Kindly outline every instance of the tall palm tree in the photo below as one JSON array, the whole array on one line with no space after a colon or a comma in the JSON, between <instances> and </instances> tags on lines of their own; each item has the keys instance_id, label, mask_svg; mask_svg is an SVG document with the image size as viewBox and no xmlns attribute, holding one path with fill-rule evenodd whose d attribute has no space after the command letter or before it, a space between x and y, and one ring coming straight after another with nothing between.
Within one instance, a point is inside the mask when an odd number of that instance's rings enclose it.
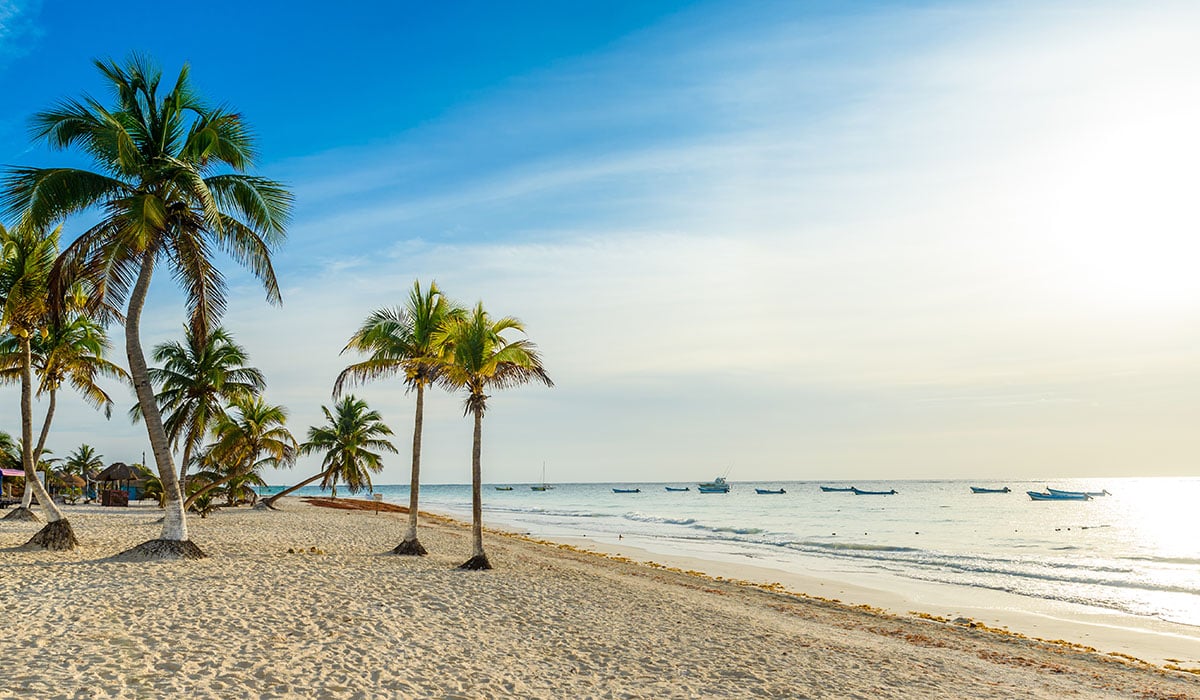
<instances>
[{"instance_id":1,"label":"tall palm tree","mask_svg":"<svg viewBox=\"0 0 1200 700\"><path fill-rule=\"evenodd\" d=\"M324 453L321 471L316 475L264 500L264 505L269 508L280 498L319 479L323 489L330 489L335 497L339 481L344 482L351 494L372 487L370 474L379 472L383 467L381 451L396 453L396 448L385 437L393 434L390 428L383 423L379 412L369 409L367 402L348 394L336 403L332 412L328 407L321 406L327 422L324 426L311 426L307 432L307 439L300 447L301 454Z\"/></svg>"},{"instance_id":2,"label":"tall palm tree","mask_svg":"<svg viewBox=\"0 0 1200 700\"><path fill-rule=\"evenodd\" d=\"M204 337L225 309L225 283L214 256L219 249L246 267L264 284L269 302L281 301L270 254L283 239L292 196L281 184L244 173L254 160L254 139L238 113L206 104L191 87L187 65L172 85L162 86L162 72L145 58L134 56L122 64L109 60L94 63L113 90L116 103L108 108L92 97L65 100L32 118L34 138L56 149L76 148L91 156L98 171L67 168L12 168L4 179L0 205L36 226L93 208L103 212L101 220L67 247L56 263L52 283L64 288L80 277L96 281L112 303L127 301L125 325L129 369L166 497L166 510L161 538L137 546L130 556L203 557L203 551L189 540L181 491L162 417L157 408L140 337L140 318L157 262L167 263L185 293L190 325L197 336Z\"/></svg>"},{"instance_id":3,"label":"tall palm tree","mask_svg":"<svg viewBox=\"0 0 1200 700\"><path fill-rule=\"evenodd\" d=\"M339 396L346 382L356 383L401 375L408 390L417 392L413 434L408 528L402 541L392 552L403 555L423 555L428 552L418 540L417 532L424 395L426 387L436 380L442 366L440 357L441 348L433 341L438 330L449 321L462 316L464 312L443 296L435 281L423 292L417 279L405 307L385 308L374 311L351 338L342 352L352 349L369 355L368 359L350 365L338 375L332 395Z\"/></svg>"},{"instance_id":4,"label":"tall palm tree","mask_svg":"<svg viewBox=\"0 0 1200 700\"><path fill-rule=\"evenodd\" d=\"M214 328L205 336L199 336L186 326L184 343L173 341L154 346L152 359L163 366L148 368L151 380L160 390L154 397L159 410L165 417L164 425L168 437L177 449L183 444L179 473L181 482L185 478L195 451L207 435L214 420L224 413L224 405L237 399L251 397L261 392L266 384L262 372L256 368L246 366L248 355L245 348L235 342L231 334L223 328ZM141 417L140 405L135 405L130 412L136 419Z\"/></svg>"},{"instance_id":5,"label":"tall palm tree","mask_svg":"<svg viewBox=\"0 0 1200 700\"><path fill-rule=\"evenodd\" d=\"M71 526L35 475L40 455L34 453L32 404L33 384L33 339L46 326L50 316L49 277L58 248L59 228L50 231L29 226L21 226L11 231L0 226L0 331L16 339L19 354L21 431L21 460L25 475L27 494L21 507L6 515L5 519L36 519L29 507L34 495L46 513L48 524L26 544L55 550L72 549L79 544Z\"/></svg>"},{"instance_id":6,"label":"tall palm tree","mask_svg":"<svg viewBox=\"0 0 1200 700\"><path fill-rule=\"evenodd\" d=\"M47 396L47 409L34 451L36 461L44 450L56 409L58 389L69 383L89 403L105 412L105 417L110 417L113 404L112 399L99 383L101 377L127 382L128 376L124 369L104 357L111 347L104 327L83 313L77 313L64 322L52 322L31 338L31 357L34 372L38 379L37 396ZM11 335L0 336L0 383L19 383L23 353L19 339Z\"/></svg>"},{"instance_id":7,"label":"tall palm tree","mask_svg":"<svg viewBox=\"0 0 1200 700\"><path fill-rule=\"evenodd\" d=\"M190 495L183 506L188 509L200 498L212 491L246 474L257 473L266 468L290 467L294 463L297 449L296 441L286 427L287 411L283 406L267 404L261 396L238 397L229 405L232 410L218 416L214 429L215 442L205 451L204 462L219 471L223 476L213 480Z\"/></svg>"},{"instance_id":8,"label":"tall palm tree","mask_svg":"<svg viewBox=\"0 0 1200 700\"><path fill-rule=\"evenodd\" d=\"M474 419L472 459L472 526L473 548L472 557L459 568L474 570L492 568L483 549L482 534L481 457L481 439L482 419L487 406L487 391L508 388L536 381L552 387L553 383L544 368L535 344L525 339L509 340L502 334L509 330L524 333L524 325L517 319L509 316L494 321L479 302L469 314L446 325L435 337L444 347L445 366L440 380L451 389L465 389L464 415L471 414Z\"/></svg>"}]
</instances>

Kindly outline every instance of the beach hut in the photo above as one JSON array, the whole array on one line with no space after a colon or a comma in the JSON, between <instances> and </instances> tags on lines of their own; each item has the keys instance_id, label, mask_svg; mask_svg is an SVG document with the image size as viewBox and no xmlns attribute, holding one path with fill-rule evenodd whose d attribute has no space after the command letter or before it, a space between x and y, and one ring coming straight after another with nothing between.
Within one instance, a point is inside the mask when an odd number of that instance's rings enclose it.
<instances>
[{"instance_id":1,"label":"beach hut","mask_svg":"<svg viewBox=\"0 0 1200 700\"><path fill-rule=\"evenodd\" d=\"M94 480L98 485L102 505L109 506L126 506L131 498L135 500L140 496L141 484L144 480L146 474L137 467L120 462L115 462L95 476Z\"/></svg>"}]
</instances>

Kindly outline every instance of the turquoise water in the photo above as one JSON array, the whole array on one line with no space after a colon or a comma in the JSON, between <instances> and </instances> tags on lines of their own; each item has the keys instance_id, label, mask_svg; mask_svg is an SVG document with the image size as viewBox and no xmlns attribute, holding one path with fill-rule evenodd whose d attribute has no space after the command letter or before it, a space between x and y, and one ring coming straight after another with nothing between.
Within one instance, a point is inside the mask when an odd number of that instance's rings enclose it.
<instances>
[{"instance_id":1,"label":"turquoise water","mask_svg":"<svg viewBox=\"0 0 1200 700\"><path fill-rule=\"evenodd\" d=\"M653 540L657 550L702 558L711 555L746 557L747 562L804 573L815 557L846 571L883 572L902 577L998 590L1045 599L1078 603L1200 627L1200 479L1128 478L994 483L959 481L853 482L865 490L898 490L897 496L869 496L821 492L818 485L848 486L850 482L735 482L728 494L699 494L694 483L562 484L547 492L532 492L527 484L514 484L511 492L484 486L485 523L547 538L636 536ZM431 485L421 488L422 508L469 520L470 486ZM1084 502L1033 502L1024 492L1049 487L1071 490L1109 490L1113 495ZM407 485L376 487L387 501L408 505ZM1010 494L971 494L970 486L1010 486ZM781 495L756 495L754 487L787 490ZM641 494L615 494L613 488L641 488ZM667 485L692 488L687 492L665 492Z\"/></svg>"}]
</instances>

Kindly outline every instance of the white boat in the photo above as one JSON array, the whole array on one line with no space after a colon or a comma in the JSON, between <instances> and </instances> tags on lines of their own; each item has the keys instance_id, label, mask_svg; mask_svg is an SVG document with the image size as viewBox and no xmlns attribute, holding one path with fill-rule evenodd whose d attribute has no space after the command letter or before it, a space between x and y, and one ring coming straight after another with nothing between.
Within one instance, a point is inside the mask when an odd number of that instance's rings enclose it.
<instances>
[{"instance_id":1,"label":"white boat","mask_svg":"<svg viewBox=\"0 0 1200 700\"><path fill-rule=\"evenodd\" d=\"M531 491L542 492L550 490L554 488L554 486L550 485L546 482L545 471L545 464L543 461L542 476L542 483L539 485L531 485L530 487Z\"/></svg>"},{"instance_id":2,"label":"white boat","mask_svg":"<svg viewBox=\"0 0 1200 700\"><path fill-rule=\"evenodd\" d=\"M701 493L728 493L731 488L725 477L718 477L711 482L706 482L698 484L698 491Z\"/></svg>"}]
</instances>

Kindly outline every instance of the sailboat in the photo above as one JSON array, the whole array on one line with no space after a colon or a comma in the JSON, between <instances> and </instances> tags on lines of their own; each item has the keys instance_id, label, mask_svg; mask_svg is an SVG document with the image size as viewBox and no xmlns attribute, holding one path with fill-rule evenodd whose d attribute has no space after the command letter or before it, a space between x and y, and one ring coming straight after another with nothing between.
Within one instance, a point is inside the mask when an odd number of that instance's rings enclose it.
<instances>
[{"instance_id":1,"label":"sailboat","mask_svg":"<svg viewBox=\"0 0 1200 700\"><path fill-rule=\"evenodd\" d=\"M543 462L542 473L542 483L539 485L531 485L530 488L532 491L539 492L543 492L554 488L554 487L546 483L545 472L545 462Z\"/></svg>"}]
</instances>

